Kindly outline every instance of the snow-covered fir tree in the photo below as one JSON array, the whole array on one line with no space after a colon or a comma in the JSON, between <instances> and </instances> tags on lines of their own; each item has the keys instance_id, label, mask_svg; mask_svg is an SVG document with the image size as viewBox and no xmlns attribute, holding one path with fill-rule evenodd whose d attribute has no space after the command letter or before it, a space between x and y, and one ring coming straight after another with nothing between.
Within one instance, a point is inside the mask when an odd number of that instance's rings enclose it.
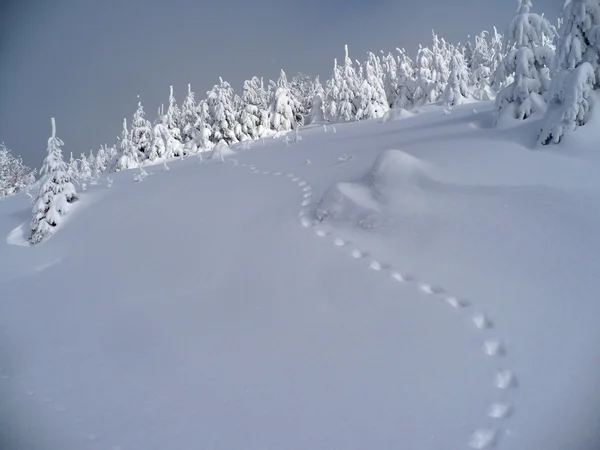
<instances>
[{"instance_id":1,"label":"snow-covered fir tree","mask_svg":"<svg viewBox=\"0 0 600 450\"><path fill-rule=\"evenodd\" d=\"M359 89L359 94L357 97L358 107L356 116L357 120L369 119L382 117L389 109L385 91L382 80L383 76L383 72L377 59L373 53L368 53L368 57L363 70L364 78Z\"/></svg>"},{"instance_id":2,"label":"snow-covered fir tree","mask_svg":"<svg viewBox=\"0 0 600 450\"><path fill-rule=\"evenodd\" d=\"M348 47L346 44L345 49L345 64L339 68L339 76L334 80L339 83L336 90L337 94L336 103L336 122L348 122L357 120L357 96L360 84L358 76L353 66L353 63L349 56Z\"/></svg>"},{"instance_id":3,"label":"snow-covered fir tree","mask_svg":"<svg viewBox=\"0 0 600 450\"><path fill-rule=\"evenodd\" d=\"M382 74L382 80L389 108L394 106L398 89L398 71L397 73L398 65L396 59L392 53L388 53L387 55L382 56L381 60Z\"/></svg>"},{"instance_id":4,"label":"snow-covered fir tree","mask_svg":"<svg viewBox=\"0 0 600 450\"><path fill-rule=\"evenodd\" d=\"M452 53L452 48L446 43L444 39L440 39L434 31L433 35L432 58L431 66L432 76L432 81L429 86L429 91L427 96L430 102L434 102L438 100L443 96L450 73L449 67Z\"/></svg>"},{"instance_id":5,"label":"snow-covered fir tree","mask_svg":"<svg viewBox=\"0 0 600 450\"><path fill-rule=\"evenodd\" d=\"M173 86L170 86L169 105L165 117L165 125L167 129L166 144L168 157L176 157L184 155L184 149L181 134L181 112L176 102L173 92Z\"/></svg>"},{"instance_id":6,"label":"snow-covered fir tree","mask_svg":"<svg viewBox=\"0 0 600 450\"><path fill-rule=\"evenodd\" d=\"M469 72L462 54L458 48L454 48L454 52L451 58L450 67L449 65L450 73L444 95L444 103L449 107L463 104L464 100L469 96L468 79L469 81Z\"/></svg>"},{"instance_id":7,"label":"snow-covered fir tree","mask_svg":"<svg viewBox=\"0 0 600 450\"><path fill-rule=\"evenodd\" d=\"M302 73L300 73L293 77L290 86L291 91L293 95L300 104L300 109L299 111L302 116L306 116L310 109L314 86L314 82L311 77Z\"/></svg>"},{"instance_id":8,"label":"snow-covered fir tree","mask_svg":"<svg viewBox=\"0 0 600 450\"><path fill-rule=\"evenodd\" d=\"M265 124L261 123L262 114L260 113L262 108L266 109L267 107L264 103L264 99L261 95L260 91L261 87L261 82L259 78L254 77L249 80L244 81L242 96L242 109L240 115L240 122L243 133L253 139L257 139L264 136Z\"/></svg>"},{"instance_id":9,"label":"snow-covered fir tree","mask_svg":"<svg viewBox=\"0 0 600 450\"><path fill-rule=\"evenodd\" d=\"M525 119L536 113L543 113L547 110L544 95L551 85L547 68L552 65L554 56L553 49L544 44L543 35L552 36L557 32L547 19L531 12L532 4L531 0L520 0L517 16L512 21L507 31L505 47L511 49L497 70L496 74L500 82L510 75L514 76L514 81L499 92L496 98L497 120L507 117L518 119Z\"/></svg>"},{"instance_id":10,"label":"snow-covered fir tree","mask_svg":"<svg viewBox=\"0 0 600 450\"><path fill-rule=\"evenodd\" d=\"M215 85L212 90L208 92L207 101L211 122L211 141L216 144L223 140L228 145L238 142L235 132L237 117L234 105L234 92L229 83L220 78L219 84Z\"/></svg>"},{"instance_id":11,"label":"snow-covered fir tree","mask_svg":"<svg viewBox=\"0 0 600 450\"><path fill-rule=\"evenodd\" d=\"M318 76L317 75L313 89L313 94L310 107L309 116L307 123L309 124L320 123L325 122L324 111L324 104L325 92L321 84Z\"/></svg>"},{"instance_id":12,"label":"snow-covered fir tree","mask_svg":"<svg viewBox=\"0 0 600 450\"><path fill-rule=\"evenodd\" d=\"M195 124L195 139L197 151L204 151L213 148L213 144L210 139L211 138L212 130L210 125L211 121L208 105L205 99L199 102L197 109L197 120Z\"/></svg>"},{"instance_id":13,"label":"snow-covered fir tree","mask_svg":"<svg viewBox=\"0 0 600 450\"><path fill-rule=\"evenodd\" d=\"M597 0L572 0L565 4L563 11L563 21L557 46L555 64L557 72L553 78L550 93L550 104L544 119L544 125L538 141L543 145L561 142L566 132L572 131L588 122L593 99L593 91L599 88L600 74L600 5Z\"/></svg>"},{"instance_id":14,"label":"snow-covered fir tree","mask_svg":"<svg viewBox=\"0 0 600 450\"><path fill-rule=\"evenodd\" d=\"M133 116L132 125L132 142L138 153L140 160L148 159L152 149L153 135L151 123L146 119L144 110L141 101L139 101L138 106Z\"/></svg>"},{"instance_id":15,"label":"snow-covered fir tree","mask_svg":"<svg viewBox=\"0 0 600 450\"><path fill-rule=\"evenodd\" d=\"M341 84L341 74L340 69L337 63L337 59L334 59L334 66L332 76L326 83L324 109L324 116L326 121L333 122L337 119L338 102Z\"/></svg>"},{"instance_id":16,"label":"snow-covered fir tree","mask_svg":"<svg viewBox=\"0 0 600 450\"><path fill-rule=\"evenodd\" d=\"M433 65L433 53L429 48L420 46L417 53L415 69L415 90L413 96L413 101L415 106L419 106L434 101L432 94L433 91L432 86L434 84Z\"/></svg>"},{"instance_id":17,"label":"snow-covered fir tree","mask_svg":"<svg viewBox=\"0 0 600 450\"><path fill-rule=\"evenodd\" d=\"M92 176L92 168L88 160L87 156L82 152L79 159L79 170L78 179L85 182L89 180Z\"/></svg>"},{"instance_id":18,"label":"snow-covered fir tree","mask_svg":"<svg viewBox=\"0 0 600 450\"><path fill-rule=\"evenodd\" d=\"M195 99L195 95L191 88L191 84L188 84L188 92L181 108L181 137L186 153L193 153L197 150L196 135L196 128L195 126L198 120L198 114L197 105Z\"/></svg>"},{"instance_id":19,"label":"snow-covered fir tree","mask_svg":"<svg viewBox=\"0 0 600 450\"><path fill-rule=\"evenodd\" d=\"M127 122L125 118L123 120L123 127L120 142L120 151L115 157L115 163L114 165L115 171L120 171L139 167L140 161L139 153L133 143L132 136L127 127Z\"/></svg>"},{"instance_id":20,"label":"snow-covered fir tree","mask_svg":"<svg viewBox=\"0 0 600 450\"><path fill-rule=\"evenodd\" d=\"M151 162L161 158L167 158L167 143L170 134L168 128L166 115L163 114L162 108L159 108L157 118L153 127L153 138L151 150L148 158Z\"/></svg>"},{"instance_id":21,"label":"snow-covered fir tree","mask_svg":"<svg viewBox=\"0 0 600 450\"><path fill-rule=\"evenodd\" d=\"M279 79L276 83L272 83L272 96L270 106L271 129L276 132L294 130L303 124L302 107L300 103L295 97L287 80L285 72L281 70Z\"/></svg>"},{"instance_id":22,"label":"snow-covered fir tree","mask_svg":"<svg viewBox=\"0 0 600 450\"><path fill-rule=\"evenodd\" d=\"M29 186L35 181L34 171L25 165L20 157L14 156L4 143L0 143L0 199L16 194Z\"/></svg>"},{"instance_id":23,"label":"snow-covered fir tree","mask_svg":"<svg viewBox=\"0 0 600 450\"><path fill-rule=\"evenodd\" d=\"M67 173L67 166L63 159L61 147L64 143L56 134L55 121L52 117L52 136L48 139L47 154L40 171L41 178L39 184L38 192L33 207L33 216L30 228L31 232L28 240L32 244L39 244L51 235L69 210L69 205L78 199L77 193L73 184Z\"/></svg>"},{"instance_id":24,"label":"snow-covered fir tree","mask_svg":"<svg viewBox=\"0 0 600 450\"><path fill-rule=\"evenodd\" d=\"M397 48L398 54L397 74L396 89L393 107L397 108L410 109L413 105L416 86L414 75L414 65L412 61L405 50Z\"/></svg>"}]
</instances>

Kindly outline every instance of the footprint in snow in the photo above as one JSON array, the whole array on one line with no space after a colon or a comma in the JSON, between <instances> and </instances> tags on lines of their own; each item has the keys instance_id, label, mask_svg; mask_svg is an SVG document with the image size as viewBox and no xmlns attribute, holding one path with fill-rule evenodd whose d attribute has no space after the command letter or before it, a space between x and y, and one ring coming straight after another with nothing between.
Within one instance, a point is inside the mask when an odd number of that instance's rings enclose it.
<instances>
[{"instance_id":1,"label":"footprint in snow","mask_svg":"<svg viewBox=\"0 0 600 450\"><path fill-rule=\"evenodd\" d=\"M319 237L324 237L328 236L329 233L324 230L320 229L319 229L314 233Z\"/></svg>"},{"instance_id":2,"label":"footprint in snow","mask_svg":"<svg viewBox=\"0 0 600 450\"><path fill-rule=\"evenodd\" d=\"M420 290L424 293L429 295L441 293L444 291L441 287L432 285L427 283L422 283L419 287Z\"/></svg>"},{"instance_id":3,"label":"footprint in snow","mask_svg":"<svg viewBox=\"0 0 600 450\"><path fill-rule=\"evenodd\" d=\"M469 442L469 446L474 449L479 450L486 449L494 446L496 442L497 438L497 431L490 429L481 429L474 432Z\"/></svg>"},{"instance_id":4,"label":"footprint in snow","mask_svg":"<svg viewBox=\"0 0 600 450\"><path fill-rule=\"evenodd\" d=\"M468 307L470 304L467 300L461 299L454 297L450 297L446 298L446 302L451 306L454 308L458 309Z\"/></svg>"},{"instance_id":5,"label":"footprint in snow","mask_svg":"<svg viewBox=\"0 0 600 450\"><path fill-rule=\"evenodd\" d=\"M346 241L340 238L336 238L334 241L334 245L341 247L342 246L346 245Z\"/></svg>"},{"instance_id":6,"label":"footprint in snow","mask_svg":"<svg viewBox=\"0 0 600 450\"><path fill-rule=\"evenodd\" d=\"M513 413L513 409L511 405L507 403L494 403L489 407L488 411L488 415L490 418L501 419L509 417Z\"/></svg>"},{"instance_id":7,"label":"footprint in snow","mask_svg":"<svg viewBox=\"0 0 600 450\"><path fill-rule=\"evenodd\" d=\"M281 172L277 172L272 175L276 176L280 176L283 174Z\"/></svg>"},{"instance_id":8,"label":"footprint in snow","mask_svg":"<svg viewBox=\"0 0 600 450\"><path fill-rule=\"evenodd\" d=\"M495 376L494 385L499 389L508 389L517 386L517 379L515 374L510 370L504 370L499 372Z\"/></svg>"},{"instance_id":9,"label":"footprint in snow","mask_svg":"<svg viewBox=\"0 0 600 450\"><path fill-rule=\"evenodd\" d=\"M302 206L306 206L310 205L311 201L311 200L307 198L308 199L304 199L301 204Z\"/></svg>"},{"instance_id":10,"label":"footprint in snow","mask_svg":"<svg viewBox=\"0 0 600 450\"><path fill-rule=\"evenodd\" d=\"M362 258L366 256L366 253L363 252L357 249L354 249L351 253L351 255L353 258L358 259Z\"/></svg>"},{"instance_id":11,"label":"footprint in snow","mask_svg":"<svg viewBox=\"0 0 600 450\"><path fill-rule=\"evenodd\" d=\"M285 177L289 178L293 178L296 176L292 173L289 173L285 175L287 176Z\"/></svg>"},{"instance_id":12,"label":"footprint in snow","mask_svg":"<svg viewBox=\"0 0 600 450\"><path fill-rule=\"evenodd\" d=\"M484 349L485 353L489 356L505 356L505 347L502 341L498 340L488 340L484 342Z\"/></svg>"},{"instance_id":13,"label":"footprint in snow","mask_svg":"<svg viewBox=\"0 0 600 450\"><path fill-rule=\"evenodd\" d=\"M304 216L301 220L301 222L302 226L307 228L311 226L312 226L312 221L309 219L305 217Z\"/></svg>"},{"instance_id":14,"label":"footprint in snow","mask_svg":"<svg viewBox=\"0 0 600 450\"><path fill-rule=\"evenodd\" d=\"M394 280L399 282L403 282L406 281L405 276L400 272L396 271L392 271L390 274L390 277Z\"/></svg>"},{"instance_id":15,"label":"footprint in snow","mask_svg":"<svg viewBox=\"0 0 600 450\"><path fill-rule=\"evenodd\" d=\"M309 186L304 186L303 189L304 192L308 192L312 191L312 188Z\"/></svg>"},{"instance_id":16,"label":"footprint in snow","mask_svg":"<svg viewBox=\"0 0 600 450\"><path fill-rule=\"evenodd\" d=\"M476 327L477 328L482 330L484 329L488 329L493 328L493 322L484 314L475 314L473 317L473 322Z\"/></svg>"},{"instance_id":17,"label":"footprint in snow","mask_svg":"<svg viewBox=\"0 0 600 450\"><path fill-rule=\"evenodd\" d=\"M303 194L303 198L307 199L312 197L312 193L310 192L306 192Z\"/></svg>"},{"instance_id":18,"label":"footprint in snow","mask_svg":"<svg viewBox=\"0 0 600 450\"><path fill-rule=\"evenodd\" d=\"M306 185L307 183L307 182L303 180L301 181L300 181L297 183L299 187L302 187Z\"/></svg>"},{"instance_id":19,"label":"footprint in snow","mask_svg":"<svg viewBox=\"0 0 600 450\"><path fill-rule=\"evenodd\" d=\"M373 260L369 265L369 268L372 270L376 271L380 271L384 269L384 265L378 261L377 260Z\"/></svg>"},{"instance_id":20,"label":"footprint in snow","mask_svg":"<svg viewBox=\"0 0 600 450\"><path fill-rule=\"evenodd\" d=\"M300 178L296 176L295 175L292 179L292 181L296 182L300 181Z\"/></svg>"}]
</instances>

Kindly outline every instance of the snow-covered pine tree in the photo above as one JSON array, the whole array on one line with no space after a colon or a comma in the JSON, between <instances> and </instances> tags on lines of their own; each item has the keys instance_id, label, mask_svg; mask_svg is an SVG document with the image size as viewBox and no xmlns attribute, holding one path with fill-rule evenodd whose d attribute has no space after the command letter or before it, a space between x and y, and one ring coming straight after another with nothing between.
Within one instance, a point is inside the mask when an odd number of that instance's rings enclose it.
<instances>
[{"instance_id":1,"label":"snow-covered pine tree","mask_svg":"<svg viewBox=\"0 0 600 450\"><path fill-rule=\"evenodd\" d=\"M71 151L69 161L67 164L67 172L68 176L71 180L75 180L79 179L79 164L80 162L73 157L73 153Z\"/></svg>"},{"instance_id":2,"label":"snow-covered pine tree","mask_svg":"<svg viewBox=\"0 0 600 450\"><path fill-rule=\"evenodd\" d=\"M461 52L458 48L454 48L454 52L452 56L449 69L450 69L450 74L444 95L444 101L447 107L450 107L462 104L469 95L468 83L469 77L469 72Z\"/></svg>"},{"instance_id":3,"label":"snow-covered pine tree","mask_svg":"<svg viewBox=\"0 0 600 450\"><path fill-rule=\"evenodd\" d=\"M404 49L396 48L399 53L398 58L396 89L394 104L394 108L399 108L408 109L412 107L414 103L414 96L416 85L414 74L415 71L413 62Z\"/></svg>"},{"instance_id":4,"label":"snow-covered pine tree","mask_svg":"<svg viewBox=\"0 0 600 450\"><path fill-rule=\"evenodd\" d=\"M68 213L70 204L78 199L75 188L67 173L67 165L63 160L61 146L65 144L56 135L55 118L51 118L52 134L48 141L47 154L40 171L41 176L37 196L34 202L29 242L34 245L40 243L49 237L60 223L63 216Z\"/></svg>"},{"instance_id":5,"label":"snow-covered pine tree","mask_svg":"<svg viewBox=\"0 0 600 450\"><path fill-rule=\"evenodd\" d=\"M433 90L431 87L434 82L433 71L432 67L433 63L433 53L429 48L420 46L417 54L415 72L415 90L413 96L414 106L420 106L433 100L431 94Z\"/></svg>"},{"instance_id":6,"label":"snow-covered pine tree","mask_svg":"<svg viewBox=\"0 0 600 450\"><path fill-rule=\"evenodd\" d=\"M332 76L326 83L324 111L325 120L329 122L333 122L337 119L338 104L341 86L341 76L340 69L337 63L337 59L334 59L334 66Z\"/></svg>"},{"instance_id":7,"label":"snow-covered pine tree","mask_svg":"<svg viewBox=\"0 0 600 450\"><path fill-rule=\"evenodd\" d=\"M520 0L517 15L508 28L505 47L511 49L497 70L496 75L501 83L509 76L514 74L514 81L499 92L496 98L497 122L504 117L510 117L522 120L527 118L536 113L545 113L547 106L544 97L550 86L550 80L546 69L552 65L554 56L554 51L544 43L543 35L554 36L556 30L547 19L531 12L532 4L531 0Z\"/></svg>"},{"instance_id":8,"label":"snow-covered pine tree","mask_svg":"<svg viewBox=\"0 0 600 450\"><path fill-rule=\"evenodd\" d=\"M199 152L212 149L214 145L210 139L212 132L212 130L210 126L211 120L208 107L206 100L199 101L197 108L197 120L194 126L196 130L195 135L196 146Z\"/></svg>"},{"instance_id":9,"label":"snow-covered pine tree","mask_svg":"<svg viewBox=\"0 0 600 450\"><path fill-rule=\"evenodd\" d=\"M114 157L115 161L114 168L115 166L115 171L120 171L139 167L140 160L138 152L132 141L131 133L128 131L126 119L124 117L122 133L120 141L120 152Z\"/></svg>"},{"instance_id":10,"label":"snow-covered pine tree","mask_svg":"<svg viewBox=\"0 0 600 450\"><path fill-rule=\"evenodd\" d=\"M395 103L398 90L398 65L396 59L392 53L388 53L387 55L383 56L381 61L383 81L384 88L389 107L393 107Z\"/></svg>"},{"instance_id":11,"label":"snow-covered pine tree","mask_svg":"<svg viewBox=\"0 0 600 450\"><path fill-rule=\"evenodd\" d=\"M490 45L491 61L490 69L491 71L491 86L494 93L496 93L514 81L513 77L511 76L502 81L497 81L495 74L502 62L506 57L508 50L504 44L504 36L498 32L496 27L494 27Z\"/></svg>"},{"instance_id":12,"label":"snow-covered pine tree","mask_svg":"<svg viewBox=\"0 0 600 450\"><path fill-rule=\"evenodd\" d=\"M191 84L188 84L188 92L181 109L181 137L186 153L195 153L197 150L196 134L197 130L195 126L198 120L198 110L195 99L195 95L191 88Z\"/></svg>"},{"instance_id":13,"label":"snow-covered pine tree","mask_svg":"<svg viewBox=\"0 0 600 450\"><path fill-rule=\"evenodd\" d=\"M325 122L324 111L324 104L325 92L321 84L318 76L317 76L314 83L309 115L308 120L308 124L321 123Z\"/></svg>"},{"instance_id":14,"label":"snow-covered pine tree","mask_svg":"<svg viewBox=\"0 0 600 450\"><path fill-rule=\"evenodd\" d=\"M359 94L357 98L359 105L357 112L357 120L369 119L382 117L389 109L388 103L382 79L383 73L376 57L373 53L369 52L363 70L364 78L360 86Z\"/></svg>"},{"instance_id":15,"label":"snow-covered pine tree","mask_svg":"<svg viewBox=\"0 0 600 450\"><path fill-rule=\"evenodd\" d=\"M167 142L169 138L169 131L167 125L167 118L162 112L162 108L158 108L158 115L153 128L153 138L151 150L147 158L151 161L155 161L160 158L167 158L168 156Z\"/></svg>"},{"instance_id":16,"label":"snow-covered pine tree","mask_svg":"<svg viewBox=\"0 0 600 450\"><path fill-rule=\"evenodd\" d=\"M447 84L450 72L449 68L452 52L451 47L446 43L444 39L439 39L436 33L432 31L433 35L432 58L431 70L432 68L432 83L430 83L428 97L430 102L435 102L442 98Z\"/></svg>"},{"instance_id":17,"label":"snow-covered pine tree","mask_svg":"<svg viewBox=\"0 0 600 450\"><path fill-rule=\"evenodd\" d=\"M243 133L253 139L258 139L263 135L264 131L261 127L261 117L260 108L263 107L262 103L262 99L259 92L261 86L261 82L257 77L253 77L252 79L244 81L242 96L243 106L240 115L240 125L241 123Z\"/></svg>"},{"instance_id":18,"label":"snow-covered pine tree","mask_svg":"<svg viewBox=\"0 0 600 450\"><path fill-rule=\"evenodd\" d=\"M293 94L291 87L287 80L285 72L282 69L277 83L272 82L272 91L273 93L270 104L271 129L276 132L294 130L303 124L303 117L301 113L301 107L300 103Z\"/></svg>"},{"instance_id":19,"label":"snow-covered pine tree","mask_svg":"<svg viewBox=\"0 0 600 450\"><path fill-rule=\"evenodd\" d=\"M173 86L170 86L169 104L165 118L165 125L167 129L166 143L167 157L178 157L184 155L184 151L181 134L181 112L176 102L173 92Z\"/></svg>"},{"instance_id":20,"label":"snow-covered pine tree","mask_svg":"<svg viewBox=\"0 0 600 450\"><path fill-rule=\"evenodd\" d=\"M92 169L88 160L87 156L83 153L82 152L79 161L79 180L85 182L89 180L92 176Z\"/></svg>"},{"instance_id":21,"label":"snow-covered pine tree","mask_svg":"<svg viewBox=\"0 0 600 450\"><path fill-rule=\"evenodd\" d=\"M291 91L293 95L300 104L300 108L299 112L303 117L307 115L310 109L313 93L314 82L311 77L302 73L300 73L293 77L290 86Z\"/></svg>"},{"instance_id":22,"label":"snow-covered pine tree","mask_svg":"<svg viewBox=\"0 0 600 450\"><path fill-rule=\"evenodd\" d=\"M550 90L550 103L544 119L544 125L538 141L543 145L560 143L566 132L572 131L588 122L593 99L592 92L600 87L600 3L596 0L572 0L565 4L563 11L563 23L561 28L556 53L555 66L557 72L553 78Z\"/></svg>"},{"instance_id":23,"label":"snow-covered pine tree","mask_svg":"<svg viewBox=\"0 0 600 450\"><path fill-rule=\"evenodd\" d=\"M34 171L26 166L20 157L13 156L4 143L0 143L0 199L17 193L31 185L35 180Z\"/></svg>"},{"instance_id":24,"label":"snow-covered pine tree","mask_svg":"<svg viewBox=\"0 0 600 450\"><path fill-rule=\"evenodd\" d=\"M359 79L354 69L352 61L349 56L347 44L345 47L345 61L344 66L340 66L339 77L336 81L340 83L337 90L338 94L336 101L336 121L341 122L348 122L357 120L357 99L356 99L360 84Z\"/></svg>"},{"instance_id":25,"label":"snow-covered pine tree","mask_svg":"<svg viewBox=\"0 0 600 450\"><path fill-rule=\"evenodd\" d=\"M211 140L215 145L222 140L229 145L238 142L235 132L235 126L237 121L236 114L234 107L234 92L229 83L219 77L219 84L215 85L207 94L207 102L212 123L210 124L212 132L211 136Z\"/></svg>"},{"instance_id":26,"label":"snow-covered pine tree","mask_svg":"<svg viewBox=\"0 0 600 450\"><path fill-rule=\"evenodd\" d=\"M152 152L153 132L151 123L146 119L144 110L141 101L138 101L138 106L133 116L132 125L132 142L138 153L138 158L142 161L149 158L150 153Z\"/></svg>"}]
</instances>

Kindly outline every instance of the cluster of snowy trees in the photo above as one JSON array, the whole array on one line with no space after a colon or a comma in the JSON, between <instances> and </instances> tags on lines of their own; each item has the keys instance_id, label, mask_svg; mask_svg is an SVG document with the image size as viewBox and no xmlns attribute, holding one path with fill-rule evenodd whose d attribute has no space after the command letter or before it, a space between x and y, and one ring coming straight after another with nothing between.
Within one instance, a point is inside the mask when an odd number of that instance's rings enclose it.
<instances>
[{"instance_id":1,"label":"cluster of snowy trees","mask_svg":"<svg viewBox=\"0 0 600 450\"><path fill-rule=\"evenodd\" d=\"M449 109L466 101L495 100L497 115L496 125L536 117L544 123L539 139L540 144L559 143L567 132L585 124L589 118L594 90L600 89L600 0L567 0L556 28L544 16L532 12L532 0L519 0L516 15L509 25L506 34L482 32L464 45L448 43L433 33L431 47L420 46L413 61L403 48L393 53L368 53L365 62L350 59L347 45L342 65L335 60L331 78L322 85L319 79L300 74L289 80L282 69L277 81L254 77L244 82L241 96L235 93L230 84L222 79L198 102L190 84L184 101L178 106L171 86L166 113L161 106L153 123L148 120L140 100L131 121L124 120L118 145L101 147L96 153L82 154L66 163L62 159L62 142L55 134L55 125L52 119L52 136L48 142L48 155L40 172L39 190L35 203L30 242L39 243L50 235L77 196L73 183L95 182L102 173L132 169L149 163L192 154L241 142L279 135L311 123L348 122L382 117L391 108L418 108L429 103L438 103ZM2 145L0 149L0 197L15 193L32 183L34 175Z\"/></svg>"},{"instance_id":2,"label":"cluster of snowy trees","mask_svg":"<svg viewBox=\"0 0 600 450\"><path fill-rule=\"evenodd\" d=\"M0 199L16 194L34 183L35 179L35 175L34 171L26 166L20 157L13 156L10 150L2 143L0 143Z\"/></svg>"}]
</instances>

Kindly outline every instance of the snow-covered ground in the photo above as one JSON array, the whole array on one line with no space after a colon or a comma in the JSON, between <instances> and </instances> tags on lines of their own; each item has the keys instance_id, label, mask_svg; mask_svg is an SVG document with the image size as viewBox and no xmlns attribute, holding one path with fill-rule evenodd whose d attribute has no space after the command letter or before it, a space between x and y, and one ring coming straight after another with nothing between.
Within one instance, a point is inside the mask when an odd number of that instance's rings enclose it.
<instances>
[{"instance_id":1,"label":"snow-covered ground","mask_svg":"<svg viewBox=\"0 0 600 450\"><path fill-rule=\"evenodd\" d=\"M598 119L551 149L531 149L540 125L534 122L508 129L494 129L491 102L456 107L449 115L437 106L393 120L310 127L301 131L302 141L265 140L237 146L224 163L193 158L147 168L148 178L134 183L135 171L119 172L108 189L106 179L84 191L59 232L37 248L22 246L31 212L30 198L20 194L0 204L0 310L0 448L17 450L174 450L193 449L234 450L359 450L488 448L561 450L594 448L600 403L594 393L600 374L600 301L600 154L597 150Z\"/></svg>"}]
</instances>

